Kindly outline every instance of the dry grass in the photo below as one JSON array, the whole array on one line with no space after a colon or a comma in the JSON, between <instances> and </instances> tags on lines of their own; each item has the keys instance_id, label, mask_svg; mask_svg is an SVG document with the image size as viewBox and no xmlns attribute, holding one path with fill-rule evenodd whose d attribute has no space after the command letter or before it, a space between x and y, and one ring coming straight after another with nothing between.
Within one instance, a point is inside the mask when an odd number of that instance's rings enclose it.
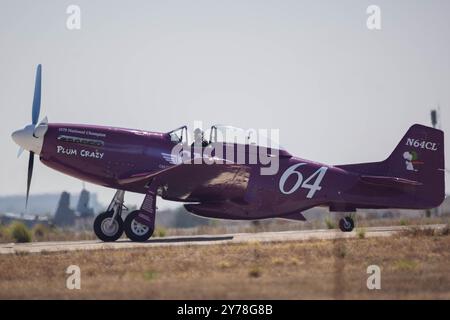
<instances>
[{"instance_id":1,"label":"dry grass","mask_svg":"<svg viewBox=\"0 0 450 320\"><path fill-rule=\"evenodd\" d=\"M30 229L26 227L25 228L30 234L30 240L34 242L51 241L74 241L89 240L93 240L97 239L93 231L89 230L83 231L79 231L67 230L59 228L46 226L41 224L37 224L34 228ZM19 242L13 235L11 230L15 224L15 223L5 226L0 224L0 243L8 243Z\"/></svg>"},{"instance_id":2,"label":"dry grass","mask_svg":"<svg viewBox=\"0 0 450 320\"><path fill-rule=\"evenodd\" d=\"M357 238L349 240L323 240L299 242L234 244L205 246L157 247L138 249L88 251L0 256L0 298L77 298L100 299L112 298L127 299L141 298L160 299L170 298L179 299L304 299L331 299L335 298L356 299L406 298L411 299L450 299L450 237L448 233L430 234L423 232L412 233L386 238ZM81 290L69 290L65 287L67 267L73 263L81 267ZM369 291L366 287L367 265L380 265L382 290Z\"/></svg>"},{"instance_id":3,"label":"dry grass","mask_svg":"<svg viewBox=\"0 0 450 320\"><path fill-rule=\"evenodd\" d=\"M329 215L322 221L318 221L297 222L279 219L275 220L258 221L249 224L240 222L233 225L218 225L214 223L211 225L200 226L195 228L165 228L158 226L155 231L153 237L179 236L210 235L237 233L247 233L272 232L298 230L327 229L337 228L336 217ZM82 231L67 230L54 227L50 227L38 225L31 229L32 237L32 241L36 242L47 241L68 241L95 240L97 239L90 226ZM428 218L415 218L407 220L403 219L391 219L387 218L379 219L357 219L358 236L364 237L366 227L406 225L413 227L418 225L437 224L445 224L450 222L448 214L447 216ZM9 226L0 225L0 243L9 243L17 241L11 235ZM124 234L123 238L126 238Z\"/></svg>"}]
</instances>

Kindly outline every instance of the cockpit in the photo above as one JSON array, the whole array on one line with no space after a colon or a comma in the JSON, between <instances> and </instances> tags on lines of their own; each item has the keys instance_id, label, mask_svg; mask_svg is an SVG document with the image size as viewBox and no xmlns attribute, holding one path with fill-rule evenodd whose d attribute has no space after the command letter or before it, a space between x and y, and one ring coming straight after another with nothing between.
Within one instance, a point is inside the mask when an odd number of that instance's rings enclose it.
<instances>
[{"instance_id":1,"label":"cockpit","mask_svg":"<svg viewBox=\"0 0 450 320\"><path fill-rule=\"evenodd\" d=\"M175 129L167 133L170 138L171 142L175 143L176 144L180 143L187 144L189 139L188 138L188 134L187 127L186 125Z\"/></svg>"},{"instance_id":2,"label":"cockpit","mask_svg":"<svg viewBox=\"0 0 450 320\"><path fill-rule=\"evenodd\" d=\"M207 142L207 144L214 144L218 143L227 144L238 144L262 147L270 149L277 149L286 153L285 149L281 147L278 141L279 139L279 131L271 129L247 129L226 125L217 124L212 126L203 133L203 137ZM187 126L183 126L168 132L168 135L173 143L178 144L190 145L195 141L189 133Z\"/></svg>"}]
</instances>

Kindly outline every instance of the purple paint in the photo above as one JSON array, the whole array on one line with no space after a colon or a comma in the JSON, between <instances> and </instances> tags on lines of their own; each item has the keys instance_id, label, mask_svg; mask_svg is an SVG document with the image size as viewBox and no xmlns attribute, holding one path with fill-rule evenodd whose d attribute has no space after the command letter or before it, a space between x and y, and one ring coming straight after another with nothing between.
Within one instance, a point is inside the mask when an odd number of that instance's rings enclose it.
<instances>
[{"instance_id":1,"label":"purple paint","mask_svg":"<svg viewBox=\"0 0 450 320\"><path fill-rule=\"evenodd\" d=\"M109 127L56 124L49 124L40 156L41 161L48 166L65 174L106 187L147 194L148 184L154 177L158 177L161 195L164 199L190 203L186 206L189 211L202 216L229 219L253 219L288 216L318 205L327 206L334 210L352 211L358 208L397 208L424 209L438 206L444 200L444 143L442 131L419 125L412 126L386 161L359 164L330 166L280 153L280 169L276 175L264 176L259 174L260 164L187 164L175 165L168 163L161 154L170 154L174 144L167 134ZM313 193L307 184L312 184L325 171L318 187ZM79 140L75 142L60 140L63 134ZM98 140L100 146L92 146L82 139ZM286 175L280 188L283 175L289 169L291 174ZM302 175L304 181L298 181L298 172ZM304 185L308 177L312 177L311 182ZM415 146L413 141L419 141Z\"/></svg>"}]
</instances>

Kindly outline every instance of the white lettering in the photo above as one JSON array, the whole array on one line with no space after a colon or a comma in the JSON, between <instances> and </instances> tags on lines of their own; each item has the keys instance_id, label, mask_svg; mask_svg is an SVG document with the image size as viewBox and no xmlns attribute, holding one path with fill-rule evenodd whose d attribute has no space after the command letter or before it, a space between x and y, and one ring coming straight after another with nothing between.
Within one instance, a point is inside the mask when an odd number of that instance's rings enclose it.
<instances>
[{"instance_id":1,"label":"white lettering","mask_svg":"<svg viewBox=\"0 0 450 320\"><path fill-rule=\"evenodd\" d=\"M366 284L368 289L370 290L374 290L375 289L380 290L381 288L381 270L379 266L375 265L371 265L367 267L367 274L371 274L370 275L367 280Z\"/></svg>"},{"instance_id":2,"label":"white lettering","mask_svg":"<svg viewBox=\"0 0 450 320\"><path fill-rule=\"evenodd\" d=\"M57 153L59 154L72 155L76 156L77 154L77 150L75 149L67 149L61 146L57 146Z\"/></svg>"},{"instance_id":3,"label":"white lettering","mask_svg":"<svg viewBox=\"0 0 450 320\"><path fill-rule=\"evenodd\" d=\"M66 10L66 13L69 14L69 15L66 21L66 25L67 29L72 30L80 30L81 28L81 10L79 6L77 5L69 5Z\"/></svg>"},{"instance_id":4,"label":"white lettering","mask_svg":"<svg viewBox=\"0 0 450 320\"><path fill-rule=\"evenodd\" d=\"M419 148L433 151L437 151L438 150L437 145L437 143L421 140L411 138L407 138L406 145L406 146L410 146L415 148Z\"/></svg>"},{"instance_id":5,"label":"white lettering","mask_svg":"<svg viewBox=\"0 0 450 320\"><path fill-rule=\"evenodd\" d=\"M66 288L70 290L77 289L81 289L81 271L79 266L75 265L71 265L66 269L66 274L67 274L71 275L67 278L66 283Z\"/></svg>"},{"instance_id":6,"label":"white lettering","mask_svg":"<svg viewBox=\"0 0 450 320\"><path fill-rule=\"evenodd\" d=\"M322 167L317 170L303 182L303 174L295 170L301 166L307 165L304 163L298 163L289 167L283 174L280 179L279 184L279 188L282 193L288 195L294 193L297 189L302 188L309 189L309 193L305 196L309 199L311 199L317 191L321 190L320 184L325 175L328 168L326 167ZM285 190L285 184L288 178L295 173L297 180L293 186L289 190ZM312 184L310 183L315 177L315 180Z\"/></svg>"},{"instance_id":7,"label":"white lettering","mask_svg":"<svg viewBox=\"0 0 450 320\"><path fill-rule=\"evenodd\" d=\"M369 30L381 30L381 10L379 6L375 5L371 5L367 7L366 12L369 15L366 22L366 25Z\"/></svg>"},{"instance_id":8,"label":"white lettering","mask_svg":"<svg viewBox=\"0 0 450 320\"><path fill-rule=\"evenodd\" d=\"M103 159L105 153L97 151L90 151L84 149L80 151L80 155L81 157L99 159ZM57 153L59 154L63 154L67 155L76 156L78 155L78 150L76 149L67 149L62 146L57 146Z\"/></svg>"},{"instance_id":9,"label":"white lettering","mask_svg":"<svg viewBox=\"0 0 450 320\"><path fill-rule=\"evenodd\" d=\"M97 151L81 150L80 154L82 158L83 157L87 157L91 158L102 159L104 155L105 154Z\"/></svg>"},{"instance_id":10,"label":"white lettering","mask_svg":"<svg viewBox=\"0 0 450 320\"><path fill-rule=\"evenodd\" d=\"M202 315L206 318L210 315L211 309L213 307L194 306L196 307L188 306L187 304L183 304L185 305L183 306L178 307L177 314L180 315Z\"/></svg>"}]
</instances>

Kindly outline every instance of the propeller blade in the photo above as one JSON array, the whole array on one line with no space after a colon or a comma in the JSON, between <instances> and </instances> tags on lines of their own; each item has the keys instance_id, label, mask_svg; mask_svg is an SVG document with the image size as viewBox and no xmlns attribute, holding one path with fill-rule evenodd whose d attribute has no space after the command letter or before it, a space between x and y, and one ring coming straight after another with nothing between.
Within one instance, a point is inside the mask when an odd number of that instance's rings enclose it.
<instances>
[{"instance_id":1,"label":"propeller blade","mask_svg":"<svg viewBox=\"0 0 450 320\"><path fill-rule=\"evenodd\" d=\"M25 150L21 147L20 146L17 154L17 158L19 158L23 152Z\"/></svg>"},{"instance_id":2,"label":"propeller blade","mask_svg":"<svg viewBox=\"0 0 450 320\"><path fill-rule=\"evenodd\" d=\"M28 204L29 193L31 182L33 172L34 158L34 152L30 152L28 167L27 187L26 196L26 209Z\"/></svg>"},{"instance_id":3,"label":"propeller blade","mask_svg":"<svg viewBox=\"0 0 450 320\"><path fill-rule=\"evenodd\" d=\"M36 74L35 87L33 102L32 107L32 124L35 125L37 124L39 117L41 101L41 74L42 68L40 63L37 68Z\"/></svg>"}]
</instances>

